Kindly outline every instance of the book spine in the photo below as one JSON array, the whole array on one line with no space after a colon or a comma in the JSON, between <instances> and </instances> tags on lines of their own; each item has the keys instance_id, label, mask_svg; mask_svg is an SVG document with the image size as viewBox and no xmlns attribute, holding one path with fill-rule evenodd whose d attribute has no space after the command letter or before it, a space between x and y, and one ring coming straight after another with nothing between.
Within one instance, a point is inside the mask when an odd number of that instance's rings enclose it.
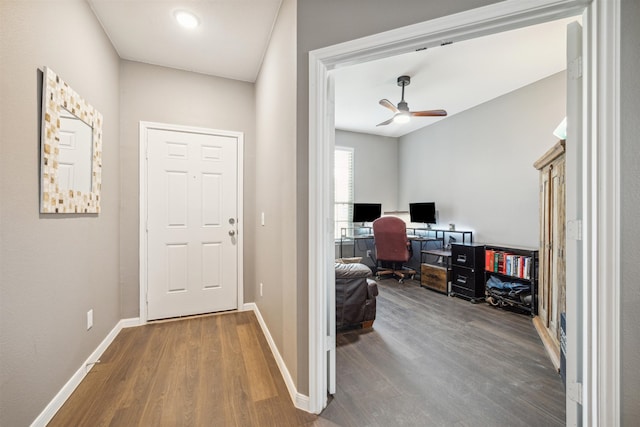
<instances>
[{"instance_id":1,"label":"book spine","mask_svg":"<svg viewBox=\"0 0 640 427\"><path fill-rule=\"evenodd\" d=\"M490 250L486 250L485 253L485 270L489 271L493 271L493 261L494 251Z\"/></svg>"},{"instance_id":2,"label":"book spine","mask_svg":"<svg viewBox=\"0 0 640 427\"><path fill-rule=\"evenodd\" d=\"M498 268L498 272L502 274L506 274L506 254L502 252L501 252L499 257Z\"/></svg>"}]
</instances>

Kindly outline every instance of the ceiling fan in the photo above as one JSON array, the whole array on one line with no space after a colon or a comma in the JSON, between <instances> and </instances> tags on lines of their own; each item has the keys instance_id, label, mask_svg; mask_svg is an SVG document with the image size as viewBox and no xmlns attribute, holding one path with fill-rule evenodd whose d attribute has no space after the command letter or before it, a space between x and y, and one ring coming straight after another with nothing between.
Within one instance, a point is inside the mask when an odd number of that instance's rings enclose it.
<instances>
[{"instance_id":1,"label":"ceiling fan","mask_svg":"<svg viewBox=\"0 0 640 427\"><path fill-rule=\"evenodd\" d=\"M410 77L405 75L398 77L397 84L402 87L402 95L401 100L398 104L397 107L387 99L380 99L379 104L391 110L394 114L392 118L378 124L377 126L387 125L393 122L396 123L404 123L408 122L411 116L423 117L446 116L447 112L443 110L410 111L407 103L404 99L404 94L405 86L410 85Z\"/></svg>"}]
</instances>

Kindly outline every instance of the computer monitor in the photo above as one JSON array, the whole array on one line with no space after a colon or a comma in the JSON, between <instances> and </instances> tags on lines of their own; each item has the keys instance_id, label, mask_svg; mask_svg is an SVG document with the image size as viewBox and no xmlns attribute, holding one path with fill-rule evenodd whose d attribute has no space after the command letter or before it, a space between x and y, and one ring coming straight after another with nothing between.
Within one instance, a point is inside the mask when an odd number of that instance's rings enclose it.
<instances>
[{"instance_id":1,"label":"computer monitor","mask_svg":"<svg viewBox=\"0 0 640 427\"><path fill-rule=\"evenodd\" d=\"M410 203L409 206L410 218L410 222L415 223L436 224L436 211L434 202L423 202L421 203Z\"/></svg>"},{"instance_id":2,"label":"computer monitor","mask_svg":"<svg viewBox=\"0 0 640 427\"><path fill-rule=\"evenodd\" d=\"M353 214L352 223L358 223L371 222L373 221L381 216L381 204L371 203L354 203L353 208Z\"/></svg>"}]
</instances>

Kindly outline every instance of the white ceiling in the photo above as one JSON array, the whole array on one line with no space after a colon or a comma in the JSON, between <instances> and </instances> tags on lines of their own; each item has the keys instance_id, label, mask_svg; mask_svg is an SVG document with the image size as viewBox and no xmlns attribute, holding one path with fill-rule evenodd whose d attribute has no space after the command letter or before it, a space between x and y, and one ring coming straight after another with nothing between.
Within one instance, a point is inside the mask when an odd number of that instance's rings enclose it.
<instances>
[{"instance_id":1,"label":"white ceiling","mask_svg":"<svg viewBox=\"0 0 640 427\"><path fill-rule=\"evenodd\" d=\"M405 99L411 110L446 109L448 117L566 69L566 24L577 19L570 18L460 42L448 45L335 70L335 124L338 129L395 137L401 136L447 118L423 117L413 117L409 123L375 126L393 116L393 112L379 105L379 99L386 98L396 105L400 101L401 89L397 84L397 76L410 75L411 83L405 89Z\"/></svg>"},{"instance_id":2,"label":"white ceiling","mask_svg":"<svg viewBox=\"0 0 640 427\"><path fill-rule=\"evenodd\" d=\"M174 0L88 0L91 7L121 58L233 79L251 82L256 80L280 5L282 0L192 0L188 1ZM179 26L173 16L174 11L180 9L190 11L198 17L200 25L191 31Z\"/></svg>"},{"instance_id":3,"label":"white ceiling","mask_svg":"<svg viewBox=\"0 0 640 427\"><path fill-rule=\"evenodd\" d=\"M397 76L410 75L411 83L405 90L405 98L411 110L446 109L451 116L565 69L565 26L572 18L493 35L334 70L336 93L336 129L398 137L447 118L418 117L405 124L375 125L392 117L392 112L378 104L380 99L387 98L395 105L400 101L401 89L397 84ZM282 0L87 0L121 58L249 82L256 80ZM192 11L201 23L195 30L187 30L178 25L172 14L179 9Z\"/></svg>"}]
</instances>

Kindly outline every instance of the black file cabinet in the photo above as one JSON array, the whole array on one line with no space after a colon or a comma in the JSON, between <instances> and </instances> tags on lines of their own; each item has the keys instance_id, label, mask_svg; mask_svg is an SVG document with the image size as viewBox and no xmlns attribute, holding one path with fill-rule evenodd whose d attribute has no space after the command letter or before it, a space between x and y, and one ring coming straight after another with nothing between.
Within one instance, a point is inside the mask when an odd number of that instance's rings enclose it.
<instances>
[{"instance_id":1,"label":"black file cabinet","mask_svg":"<svg viewBox=\"0 0 640 427\"><path fill-rule=\"evenodd\" d=\"M457 296L469 300L473 303L484 301L485 297L484 265L485 263L484 244L476 243L453 243L451 247L452 249L452 257L451 261L452 265L451 296Z\"/></svg>"}]
</instances>

